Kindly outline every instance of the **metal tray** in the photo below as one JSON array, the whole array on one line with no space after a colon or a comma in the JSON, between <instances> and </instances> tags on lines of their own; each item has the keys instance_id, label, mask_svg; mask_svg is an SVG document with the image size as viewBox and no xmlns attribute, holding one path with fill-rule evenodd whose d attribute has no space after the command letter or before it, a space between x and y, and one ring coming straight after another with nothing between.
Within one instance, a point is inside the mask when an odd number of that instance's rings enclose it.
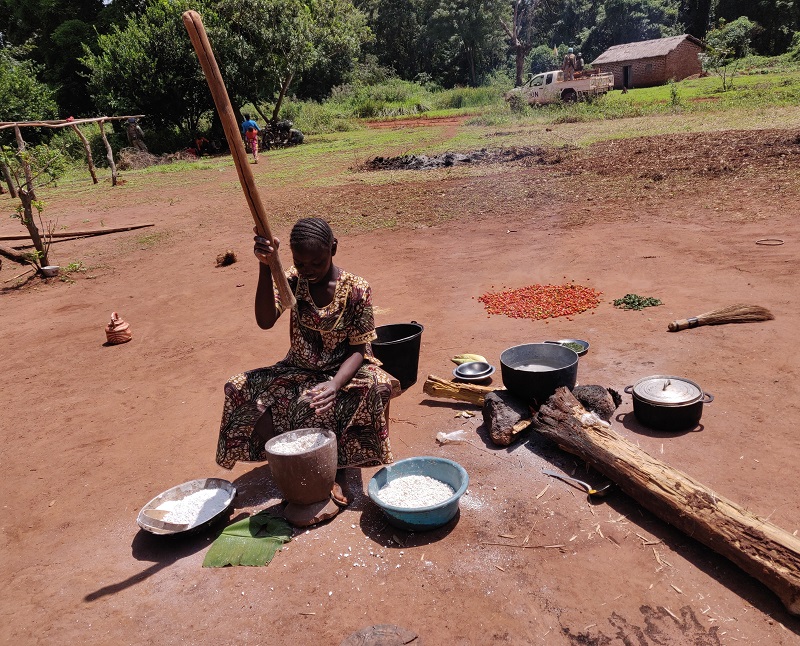
<instances>
[{"instance_id":1,"label":"metal tray","mask_svg":"<svg viewBox=\"0 0 800 646\"><path fill-rule=\"evenodd\" d=\"M231 510L236 493L236 487L229 481L217 478L202 478L183 483L165 491L152 499L142 507L137 517L137 523L141 529L157 535L173 535L199 532L220 520ZM144 514L145 510L156 508L163 503L169 501L181 500L202 489L222 489L228 493L225 502L215 509L213 516L197 524L177 525L152 518Z\"/></svg>"}]
</instances>

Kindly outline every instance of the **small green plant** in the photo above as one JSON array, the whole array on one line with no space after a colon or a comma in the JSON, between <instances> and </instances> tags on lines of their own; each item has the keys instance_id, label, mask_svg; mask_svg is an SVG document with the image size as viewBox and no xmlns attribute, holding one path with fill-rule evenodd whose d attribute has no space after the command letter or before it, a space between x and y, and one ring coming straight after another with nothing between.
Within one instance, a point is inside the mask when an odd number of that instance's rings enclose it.
<instances>
[{"instance_id":1,"label":"small green plant","mask_svg":"<svg viewBox=\"0 0 800 646\"><path fill-rule=\"evenodd\" d=\"M680 96L677 85L674 79L670 79L669 83L670 89L670 106L673 108L679 108L682 106L682 102Z\"/></svg>"},{"instance_id":2,"label":"small green plant","mask_svg":"<svg viewBox=\"0 0 800 646\"><path fill-rule=\"evenodd\" d=\"M76 261L70 263L61 269L63 273L86 272L87 268L83 265L82 261Z\"/></svg>"}]
</instances>

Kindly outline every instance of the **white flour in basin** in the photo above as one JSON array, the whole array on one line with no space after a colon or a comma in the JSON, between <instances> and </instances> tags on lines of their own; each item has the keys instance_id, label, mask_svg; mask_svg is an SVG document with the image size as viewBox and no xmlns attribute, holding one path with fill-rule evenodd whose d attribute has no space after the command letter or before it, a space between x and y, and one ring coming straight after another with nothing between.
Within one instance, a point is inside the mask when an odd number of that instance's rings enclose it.
<instances>
[{"instance_id":1,"label":"white flour in basin","mask_svg":"<svg viewBox=\"0 0 800 646\"><path fill-rule=\"evenodd\" d=\"M378 491L377 496L385 503L393 506L407 508L416 508L425 507L441 503L452 497L454 493L454 489L445 483L428 476L410 475L394 478Z\"/></svg>"}]
</instances>

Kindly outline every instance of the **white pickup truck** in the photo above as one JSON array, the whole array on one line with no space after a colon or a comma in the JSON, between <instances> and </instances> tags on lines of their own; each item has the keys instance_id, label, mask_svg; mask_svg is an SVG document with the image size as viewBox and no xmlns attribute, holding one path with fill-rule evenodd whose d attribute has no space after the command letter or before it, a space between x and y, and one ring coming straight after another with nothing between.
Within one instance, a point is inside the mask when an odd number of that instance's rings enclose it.
<instances>
[{"instance_id":1,"label":"white pickup truck","mask_svg":"<svg viewBox=\"0 0 800 646\"><path fill-rule=\"evenodd\" d=\"M508 102L515 96L522 96L530 105L540 105L560 102L572 102L604 94L614 87L614 75L610 73L589 74L585 73L571 81L565 81L563 71L557 70L535 75L520 87L514 88L505 94L505 98Z\"/></svg>"}]
</instances>

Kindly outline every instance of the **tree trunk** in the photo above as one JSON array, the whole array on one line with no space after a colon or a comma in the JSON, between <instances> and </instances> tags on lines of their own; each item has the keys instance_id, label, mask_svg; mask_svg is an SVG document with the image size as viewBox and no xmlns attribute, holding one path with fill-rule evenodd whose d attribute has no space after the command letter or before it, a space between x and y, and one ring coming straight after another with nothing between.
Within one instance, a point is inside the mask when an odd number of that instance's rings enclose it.
<instances>
[{"instance_id":1,"label":"tree trunk","mask_svg":"<svg viewBox=\"0 0 800 646\"><path fill-rule=\"evenodd\" d=\"M89 144L88 140L76 124L71 127L81 140L85 151L89 171L94 184L98 183L92 156L90 144Z\"/></svg>"},{"instance_id":2,"label":"tree trunk","mask_svg":"<svg viewBox=\"0 0 800 646\"><path fill-rule=\"evenodd\" d=\"M12 198L17 198L17 188L15 184L9 167L5 162L0 162L0 170L3 176L3 179L6 183L8 187L9 192Z\"/></svg>"},{"instance_id":3,"label":"tree trunk","mask_svg":"<svg viewBox=\"0 0 800 646\"><path fill-rule=\"evenodd\" d=\"M33 190L19 189L19 198L23 207L23 212L22 216L23 222L28 230L33 245L39 256L38 265L45 266L49 265L48 251L49 245L45 244L35 223L33 213L33 202L37 199Z\"/></svg>"},{"instance_id":4,"label":"tree trunk","mask_svg":"<svg viewBox=\"0 0 800 646\"><path fill-rule=\"evenodd\" d=\"M42 266L46 266L49 264L48 257L48 250L42 239L39 231L33 218L33 202L37 200L35 193L32 170L23 153L26 149L26 145L18 126L14 126L14 130L20 156L20 161L25 179L25 183L24 187L18 187L18 196L21 201L23 208L23 223L27 228L34 246L39 255L39 261Z\"/></svg>"},{"instance_id":5,"label":"tree trunk","mask_svg":"<svg viewBox=\"0 0 800 646\"><path fill-rule=\"evenodd\" d=\"M516 79L515 81L516 87L521 87L523 83L524 64L526 55L525 48L521 43L517 43L515 47L516 61Z\"/></svg>"},{"instance_id":6,"label":"tree trunk","mask_svg":"<svg viewBox=\"0 0 800 646\"><path fill-rule=\"evenodd\" d=\"M478 86L477 81L475 67L474 52L473 48L467 47L467 53L470 71L471 84L473 88Z\"/></svg>"},{"instance_id":7,"label":"tree trunk","mask_svg":"<svg viewBox=\"0 0 800 646\"><path fill-rule=\"evenodd\" d=\"M776 593L791 614L800 615L800 538L794 536L723 497L686 474L658 460L619 435L607 423L580 419L586 411L566 388L561 387L538 412L531 426L569 452L578 456L616 483L622 490L651 512L730 560Z\"/></svg>"},{"instance_id":8,"label":"tree trunk","mask_svg":"<svg viewBox=\"0 0 800 646\"><path fill-rule=\"evenodd\" d=\"M112 186L117 186L117 169L114 160L113 151L104 131L104 122L102 119L99 123L100 134L106 149L107 157L112 175Z\"/></svg>"},{"instance_id":9,"label":"tree trunk","mask_svg":"<svg viewBox=\"0 0 800 646\"><path fill-rule=\"evenodd\" d=\"M277 123L280 110L282 103L287 92L294 75L294 73L290 72L283 83L282 83L280 92L273 112L271 121L273 124Z\"/></svg>"},{"instance_id":10,"label":"tree trunk","mask_svg":"<svg viewBox=\"0 0 800 646\"><path fill-rule=\"evenodd\" d=\"M259 106L257 101L255 101L251 99L250 101L254 107L254 108L264 123L268 123L269 119Z\"/></svg>"}]
</instances>

